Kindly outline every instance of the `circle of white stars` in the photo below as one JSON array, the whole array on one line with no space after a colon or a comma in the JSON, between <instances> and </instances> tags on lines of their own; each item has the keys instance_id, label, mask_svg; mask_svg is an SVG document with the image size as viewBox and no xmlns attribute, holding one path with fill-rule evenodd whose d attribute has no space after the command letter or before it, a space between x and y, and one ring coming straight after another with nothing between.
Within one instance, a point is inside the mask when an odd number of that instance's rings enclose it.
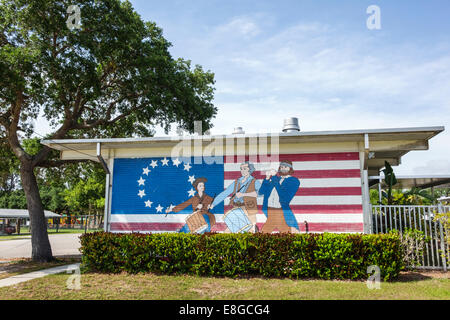
<instances>
[{"instance_id":1,"label":"circle of white stars","mask_svg":"<svg viewBox=\"0 0 450 320\"><path fill-rule=\"evenodd\" d=\"M163 167L165 166L170 167L169 161L171 161L173 166L179 167L181 163L183 166L183 170L188 172L192 167L189 162L184 164L178 158L170 160L166 158L159 160L152 160L150 164L146 167L142 168L142 173L139 180L137 180L138 186L140 188L144 188L139 190L137 195L142 199L146 196L145 191L145 185L146 179L144 179L144 176L148 177L152 170L159 166L159 161L161 162L160 166ZM152 208L153 202L148 198L144 203L146 208ZM159 204L155 208L157 213L163 213L164 207ZM192 186L188 192L189 197L193 197L196 192ZM195 175L189 175L188 181L192 185L195 180ZM167 208L171 211L175 206L171 203Z\"/></svg>"}]
</instances>

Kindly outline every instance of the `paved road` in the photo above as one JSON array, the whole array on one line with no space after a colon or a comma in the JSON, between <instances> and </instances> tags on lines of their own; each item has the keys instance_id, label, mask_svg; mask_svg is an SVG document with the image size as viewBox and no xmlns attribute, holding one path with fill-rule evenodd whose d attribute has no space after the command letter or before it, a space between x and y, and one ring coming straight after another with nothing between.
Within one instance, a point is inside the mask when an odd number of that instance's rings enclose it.
<instances>
[{"instance_id":1,"label":"paved road","mask_svg":"<svg viewBox=\"0 0 450 320\"><path fill-rule=\"evenodd\" d=\"M79 250L80 246L79 238L82 234L61 234L57 235L49 235L53 256L72 255L78 255L80 254ZM17 240L8 240L0 241L0 259L23 258L31 258L31 239L19 239Z\"/></svg>"}]
</instances>

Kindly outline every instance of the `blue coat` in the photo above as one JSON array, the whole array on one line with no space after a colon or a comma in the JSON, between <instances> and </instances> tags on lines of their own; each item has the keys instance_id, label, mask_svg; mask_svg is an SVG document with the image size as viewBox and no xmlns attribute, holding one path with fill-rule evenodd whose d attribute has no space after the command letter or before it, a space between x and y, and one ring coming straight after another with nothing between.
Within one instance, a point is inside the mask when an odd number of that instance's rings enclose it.
<instances>
[{"instance_id":1,"label":"blue coat","mask_svg":"<svg viewBox=\"0 0 450 320\"><path fill-rule=\"evenodd\" d=\"M273 176L268 180L264 179L262 184L259 190L259 194L264 196L262 209L264 214L268 217L268 199L274 187L278 192L280 204L283 211L285 220L287 225L294 228L299 229L297 221L294 214L291 209L289 205L291 201L295 195L300 185L299 179L291 176L285 179L280 186L280 176Z\"/></svg>"}]
</instances>

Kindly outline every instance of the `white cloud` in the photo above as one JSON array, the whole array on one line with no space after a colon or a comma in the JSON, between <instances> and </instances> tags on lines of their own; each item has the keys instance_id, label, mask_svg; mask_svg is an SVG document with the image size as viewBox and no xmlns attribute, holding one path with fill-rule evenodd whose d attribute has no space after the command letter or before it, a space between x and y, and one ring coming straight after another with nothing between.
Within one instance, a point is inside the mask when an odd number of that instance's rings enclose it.
<instances>
[{"instance_id":1,"label":"white cloud","mask_svg":"<svg viewBox=\"0 0 450 320\"><path fill-rule=\"evenodd\" d=\"M251 18L247 17L237 17L227 23L216 28L216 31L222 34L233 34L237 33L244 36L251 37L258 35L261 31L257 24Z\"/></svg>"}]
</instances>

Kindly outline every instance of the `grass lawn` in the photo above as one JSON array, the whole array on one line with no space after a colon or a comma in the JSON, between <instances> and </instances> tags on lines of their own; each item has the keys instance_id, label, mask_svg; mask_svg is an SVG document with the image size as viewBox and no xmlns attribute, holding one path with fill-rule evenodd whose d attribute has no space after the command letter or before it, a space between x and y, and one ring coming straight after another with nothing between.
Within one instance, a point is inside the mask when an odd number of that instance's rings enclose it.
<instances>
[{"instance_id":1,"label":"grass lawn","mask_svg":"<svg viewBox=\"0 0 450 320\"><path fill-rule=\"evenodd\" d=\"M381 289L368 289L364 281L291 280L287 279L244 278L239 279L204 277L181 275L167 275L145 274L130 275L125 273L117 274L83 273L81 277L81 290L70 290L65 286L70 274L60 274L30 281L11 287L0 288L0 299L102 299L149 299L153 300L162 299L216 299L225 300L242 299L246 300L259 299L293 299L297 300L306 299L430 299L441 299L450 300L450 282L449 273L435 272L404 272L397 282L381 283Z\"/></svg>"}]
</instances>

